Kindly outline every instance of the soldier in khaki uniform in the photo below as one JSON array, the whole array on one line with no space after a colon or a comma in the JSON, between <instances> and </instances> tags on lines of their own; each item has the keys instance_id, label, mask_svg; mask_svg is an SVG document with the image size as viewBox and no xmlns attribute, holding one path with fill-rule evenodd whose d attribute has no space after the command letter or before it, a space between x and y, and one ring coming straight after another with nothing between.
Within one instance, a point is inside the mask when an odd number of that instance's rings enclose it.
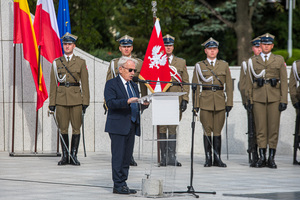
<instances>
[{"instance_id":1,"label":"soldier in khaki uniform","mask_svg":"<svg viewBox=\"0 0 300 200\"><path fill-rule=\"evenodd\" d=\"M274 46L273 42L274 40L274 36L268 33L261 36L261 44L262 51L260 55L249 58L246 84L250 102L247 109L253 109L256 130L257 142L259 150L259 154L260 158L257 162L255 167L263 167L267 166L270 168L277 168L274 158L278 141L280 118L281 111L285 110L287 106L287 96L288 92L287 73L285 62L282 56L272 54L271 51ZM269 145L269 157L267 162L266 155L266 149Z\"/></svg>"},{"instance_id":2,"label":"soldier in khaki uniform","mask_svg":"<svg viewBox=\"0 0 300 200\"><path fill-rule=\"evenodd\" d=\"M64 55L54 60L51 72L50 87L50 93L49 108L52 112L56 110L56 116L60 130L66 146L64 145L61 139L62 157L58 164L59 165L65 165L69 163L68 148L69 144L68 129L70 120L72 127L72 135L71 148L70 152L73 159L70 159L70 163L74 165L80 165L80 163L77 159L77 155L80 138L80 129L82 122L82 112L85 113L86 109L89 105L90 96L89 95L89 86L87 66L85 60L73 54L77 37L67 32L62 38L63 42Z\"/></svg>"},{"instance_id":3,"label":"soldier in khaki uniform","mask_svg":"<svg viewBox=\"0 0 300 200\"><path fill-rule=\"evenodd\" d=\"M122 54L122 56L131 57L132 57L133 43L134 38L127 35L126 35L117 40L121 43L120 44L119 49ZM109 67L107 71L106 81L116 77L119 73L118 67L117 64L119 60L119 58L116 58L112 60L111 59ZM137 67L136 65L137 72L133 75L137 78L141 70L143 62L141 59L137 58L135 58L138 62ZM146 96L147 94L147 88L144 83L139 83L140 88L141 96Z\"/></svg>"},{"instance_id":4,"label":"soldier in khaki uniform","mask_svg":"<svg viewBox=\"0 0 300 200\"><path fill-rule=\"evenodd\" d=\"M160 166L172 165L173 166L182 166L182 164L176 160L176 134L178 127L177 125L163 125L159 127L159 137L164 140L168 138L174 141L160 141L161 159ZM163 39L168 60L171 71L172 82L185 83L189 83L189 78L186 65L186 61L184 59L177 57L173 54L174 46L174 42L175 38L168 34L162 38ZM182 112L186 110L189 99L189 85L184 85L175 84L170 86L166 92L186 92L185 95L179 97L179 103L180 107L178 108L180 111L180 121L182 116ZM168 131L168 137L166 136Z\"/></svg>"},{"instance_id":5,"label":"soldier in khaki uniform","mask_svg":"<svg viewBox=\"0 0 300 200\"><path fill-rule=\"evenodd\" d=\"M127 35L124 36L117 40L119 43L119 49L122 54L122 56L131 57L132 57L133 43L134 38ZM120 58L116 58L112 60L111 59L107 72L106 81L116 77L119 73L118 66L118 64L117 64ZM137 70L134 75L136 77L138 77L140 73L143 63L143 62L141 59L137 58L135 58L138 62L136 66L136 70ZM141 97L147 95L147 88L144 83L139 83L140 89ZM132 156L130 164L132 166L137 166L137 164L133 156ZM105 110L106 109L106 105L104 105Z\"/></svg>"},{"instance_id":6,"label":"soldier in khaki uniform","mask_svg":"<svg viewBox=\"0 0 300 200\"><path fill-rule=\"evenodd\" d=\"M233 106L233 91L232 80L230 70L227 62L217 59L218 49L219 43L212 38L210 38L201 45L205 47L205 52L207 56L207 59L196 63L192 81L194 83L211 84L218 85L218 87L202 86L202 90L200 93L200 87L197 86L195 101L195 112L198 112L200 107L200 120L203 126L204 135L203 137L205 154L206 158L204 167L218 166L219 167L227 167L227 165L221 161L221 133L225 119L225 112L229 113ZM214 159L212 163L212 145L213 143ZM213 142L212 139L212 132L213 134Z\"/></svg>"},{"instance_id":7,"label":"soldier in khaki uniform","mask_svg":"<svg viewBox=\"0 0 300 200\"><path fill-rule=\"evenodd\" d=\"M300 81L300 60L296 60L292 65L292 68L290 73L289 82L289 88L291 100L293 105L296 110L296 114L298 115L300 111L300 89L299 85ZM293 164L297 164L300 165L300 162L297 161L296 157L294 157ZM295 145L297 145L299 144L300 138L299 129L298 132L298 136L294 136L297 137L298 137L298 144Z\"/></svg>"},{"instance_id":8,"label":"soldier in khaki uniform","mask_svg":"<svg viewBox=\"0 0 300 200\"><path fill-rule=\"evenodd\" d=\"M249 94L246 94L246 80L247 70L248 60L242 62L241 67L240 73L239 86L240 94L241 92L242 102L244 107L247 111L248 121L248 126L250 125L249 122L249 114L252 113L247 110L247 95ZM255 147L250 155L251 160L250 167L255 167L256 163L258 160L257 145L256 140L255 127L253 127L254 139L253 139L255 142ZM258 37L251 41L252 45L252 50L255 56L259 55L261 52L262 51L260 45L260 38Z\"/></svg>"}]
</instances>

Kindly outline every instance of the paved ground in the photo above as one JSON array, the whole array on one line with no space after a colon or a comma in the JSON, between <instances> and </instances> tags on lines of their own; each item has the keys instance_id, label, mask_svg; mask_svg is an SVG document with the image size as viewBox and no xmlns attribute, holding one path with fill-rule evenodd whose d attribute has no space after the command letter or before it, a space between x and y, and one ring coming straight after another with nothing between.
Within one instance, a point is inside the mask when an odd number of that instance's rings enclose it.
<instances>
[{"instance_id":1,"label":"paved ground","mask_svg":"<svg viewBox=\"0 0 300 200\"><path fill-rule=\"evenodd\" d=\"M87 157L79 156L82 165L79 167L69 165L65 166L57 166L58 157L10 157L6 151L0 154L0 199L11 200L61 199L72 200L119 199L117 200L134 200L147 199L141 195L141 187L142 179L147 177L145 174L151 173L153 179L162 179L164 182L164 192L181 191L187 191L187 188L190 184L190 155L179 155L179 159L182 163L184 167L164 167L150 166L151 155L143 155L140 159L136 159L138 163L138 167L131 167L128 186L138 190L137 195L122 195L112 194L112 187L110 157L109 153L88 153ZM295 166L291 164L292 157L277 156L276 161L278 169L263 168L259 169L248 167L247 159L247 155L229 155L229 161L224 156L223 160L229 166L226 168L219 168L215 167L207 168L203 167L204 155L195 155L193 186L196 191L205 192L216 192L216 194L209 194L199 193L200 199L212 200L248 200L268 199L277 200L279 199L300 200L300 166ZM193 195L187 194L168 193L163 197L159 199L195 199Z\"/></svg>"}]
</instances>

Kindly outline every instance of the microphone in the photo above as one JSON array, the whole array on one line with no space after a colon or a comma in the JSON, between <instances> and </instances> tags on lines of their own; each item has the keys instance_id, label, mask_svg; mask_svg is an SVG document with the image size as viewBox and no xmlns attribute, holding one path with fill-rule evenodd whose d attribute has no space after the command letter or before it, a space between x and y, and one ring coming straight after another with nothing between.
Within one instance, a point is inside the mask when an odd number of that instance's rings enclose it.
<instances>
[{"instance_id":1,"label":"microphone","mask_svg":"<svg viewBox=\"0 0 300 200\"><path fill-rule=\"evenodd\" d=\"M149 83L147 81L139 79L138 77L133 77L132 81L136 82Z\"/></svg>"}]
</instances>

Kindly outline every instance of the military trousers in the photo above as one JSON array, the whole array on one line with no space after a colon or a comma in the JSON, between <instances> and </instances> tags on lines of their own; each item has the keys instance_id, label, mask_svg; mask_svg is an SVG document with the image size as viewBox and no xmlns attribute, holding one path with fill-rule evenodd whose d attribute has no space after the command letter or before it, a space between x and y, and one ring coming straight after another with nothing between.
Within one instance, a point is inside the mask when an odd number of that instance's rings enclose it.
<instances>
[{"instance_id":1,"label":"military trousers","mask_svg":"<svg viewBox=\"0 0 300 200\"><path fill-rule=\"evenodd\" d=\"M280 117L281 112L279 110L279 101L275 102L267 103L254 102L253 105L253 110L256 129L256 134L258 147L261 148L267 148L267 145L269 145L269 148L276 149L278 141L280 119Z\"/></svg>"},{"instance_id":2,"label":"military trousers","mask_svg":"<svg viewBox=\"0 0 300 200\"><path fill-rule=\"evenodd\" d=\"M82 122L82 105L70 106L65 106L57 105L56 108L56 116L58 123L58 125L60 129L62 134L68 134L69 123L71 122L72 130L72 134L80 134L80 129Z\"/></svg>"},{"instance_id":3,"label":"military trousers","mask_svg":"<svg viewBox=\"0 0 300 200\"><path fill-rule=\"evenodd\" d=\"M171 135L175 135L176 133L176 132L178 125L160 125L159 128L159 132L163 134L163 133L166 134L168 130L168 134Z\"/></svg>"},{"instance_id":4,"label":"military trousers","mask_svg":"<svg viewBox=\"0 0 300 200\"><path fill-rule=\"evenodd\" d=\"M224 125L225 119L225 108L224 110L216 111L205 110L201 109L200 112L200 121L202 124L204 130L204 134L211 137L213 132L213 136L220 136L221 134L222 129Z\"/></svg>"}]
</instances>

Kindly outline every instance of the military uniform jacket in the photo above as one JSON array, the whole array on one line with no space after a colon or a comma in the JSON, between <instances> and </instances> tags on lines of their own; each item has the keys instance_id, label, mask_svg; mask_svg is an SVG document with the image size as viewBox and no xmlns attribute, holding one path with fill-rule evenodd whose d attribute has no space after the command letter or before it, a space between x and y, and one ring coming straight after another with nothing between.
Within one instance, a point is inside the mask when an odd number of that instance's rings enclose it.
<instances>
[{"instance_id":1,"label":"military uniform jacket","mask_svg":"<svg viewBox=\"0 0 300 200\"><path fill-rule=\"evenodd\" d=\"M293 105L298 102L300 102L300 88L298 80L297 80L299 76L300 76L300 60L293 62L293 66L291 70L289 81L289 87L291 99ZM298 76L298 77L295 77L294 72L299 75ZM295 66L295 70L294 68ZM298 81L298 85L297 83Z\"/></svg>"},{"instance_id":2,"label":"military uniform jacket","mask_svg":"<svg viewBox=\"0 0 300 200\"><path fill-rule=\"evenodd\" d=\"M241 65L239 81L239 88L241 95L243 105L244 104L248 103L247 102L246 86L246 82L247 66L247 61L243 61Z\"/></svg>"},{"instance_id":3,"label":"military uniform jacket","mask_svg":"<svg viewBox=\"0 0 300 200\"><path fill-rule=\"evenodd\" d=\"M58 86L59 82L56 81L56 75L52 66L50 81L50 93L49 106L61 105L64 106L87 105L89 105L90 97L89 92L89 88L88 73L85 60L73 54L72 58L68 63L63 55L62 57L53 60L56 62L57 74L61 78L66 74L66 82L73 83L77 83L74 79L68 72L63 65L64 64L77 80L81 86L68 86L70 87L62 86Z\"/></svg>"},{"instance_id":4,"label":"military uniform jacket","mask_svg":"<svg viewBox=\"0 0 300 200\"><path fill-rule=\"evenodd\" d=\"M275 55L271 53L266 65L261 55L250 57L253 66L253 70L258 76L265 69L265 74L262 78L266 80L273 79L271 78L276 78L278 81L275 87L272 87L270 83L263 84L260 88L255 80L257 79L253 74L249 61L248 63L248 67L246 80L247 82L246 84L250 102L250 103L257 102L264 103L280 101L280 103L288 103L287 99L288 91L287 76L287 72L285 64L283 57L279 55Z\"/></svg>"},{"instance_id":5,"label":"military uniform jacket","mask_svg":"<svg viewBox=\"0 0 300 200\"><path fill-rule=\"evenodd\" d=\"M223 90L215 90L217 91L209 90L202 90L200 93L200 88L201 87L197 86L195 101L195 107L205 110L212 111L217 111L224 110L226 106L233 106L233 88L231 75L228 63L224 61L220 60L216 60L214 67L210 65L207 60L196 63L196 65L199 63L202 74L205 79L212 77L212 81L208 82L204 82L199 75L196 68L194 69L192 83L212 84L217 85L224 88ZM223 83L221 84L218 80L213 74L210 70L212 70L214 73L220 80Z\"/></svg>"},{"instance_id":6,"label":"military uniform jacket","mask_svg":"<svg viewBox=\"0 0 300 200\"><path fill-rule=\"evenodd\" d=\"M112 60L111 60L107 71L106 82L111 79L116 77L119 73L118 66L118 62L120 58L116 58ZM142 60L138 58L133 58L135 59L139 62L138 63L136 66L137 72L133 75L136 77L138 77L140 73L143 63L143 61ZM146 96L147 94L147 88L144 83L140 83L141 96Z\"/></svg>"},{"instance_id":7,"label":"military uniform jacket","mask_svg":"<svg viewBox=\"0 0 300 200\"><path fill-rule=\"evenodd\" d=\"M175 67L177 71L177 73L181 76L183 84L184 83L189 83L189 78L186 65L186 60L183 59L175 56L173 54L173 58L171 63L170 64L170 65ZM173 84L175 85L171 85L166 92L186 92L186 94L182 96L180 96L180 104L182 100L186 100L188 103L189 99L189 85L177 85ZM171 82L178 82L173 76ZM172 71L171 73L173 73Z\"/></svg>"}]
</instances>

